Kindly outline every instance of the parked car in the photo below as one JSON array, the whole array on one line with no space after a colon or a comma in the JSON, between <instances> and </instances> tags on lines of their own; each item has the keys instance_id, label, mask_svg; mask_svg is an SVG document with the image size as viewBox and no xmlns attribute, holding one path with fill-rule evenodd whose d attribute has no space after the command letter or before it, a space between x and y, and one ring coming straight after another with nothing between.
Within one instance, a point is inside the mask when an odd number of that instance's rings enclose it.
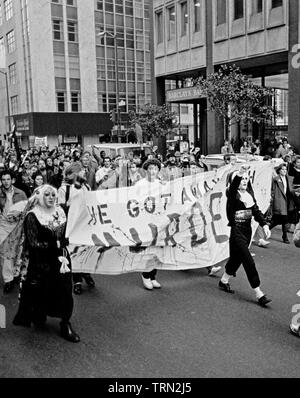
<instances>
[{"instance_id":1,"label":"parked car","mask_svg":"<svg viewBox=\"0 0 300 398\"><path fill-rule=\"evenodd\" d=\"M223 166L224 164L224 154L209 154L203 159L202 160L208 167L208 171L210 171L218 168ZM264 157L255 155L254 158L252 155L246 154L233 154L236 158L236 163L245 163L251 161L262 161Z\"/></svg>"},{"instance_id":2,"label":"parked car","mask_svg":"<svg viewBox=\"0 0 300 398\"><path fill-rule=\"evenodd\" d=\"M112 143L109 143L105 144L97 144L93 145L95 147L100 151L98 152L105 151L106 156L113 158L117 156L122 156L124 159L129 152L139 153L143 150L144 150L146 155L151 152L151 148L149 145L143 144L132 144ZM90 148L91 150L91 146L87 146L88 151Z\"/></svg>"}]
</instances>

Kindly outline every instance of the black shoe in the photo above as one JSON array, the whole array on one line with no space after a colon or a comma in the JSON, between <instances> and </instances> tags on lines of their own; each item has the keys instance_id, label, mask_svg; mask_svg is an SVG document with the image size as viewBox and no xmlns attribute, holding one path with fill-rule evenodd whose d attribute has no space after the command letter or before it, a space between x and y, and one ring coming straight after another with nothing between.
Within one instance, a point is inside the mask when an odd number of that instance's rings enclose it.
<instances>
[{"instance_id":1,"label":"black shoe","mask_svg":"<svg viewBox=\"0 0 300 398\"><path fill-rule=\"evenodd\" d=\"M226 284L221 281L219 281L219 288L220 288L226 292L229 293L233 294L234 292L234 290L232 290L229 283L226 283Z\"/></svg>"},{"instance_id":2,"label":"black shoe","mask_svg":"<svg viewBox=\"0 0 300 398\"><path fill-rule=\"evenodd\" d=\"M93 287L95 287L95 283L92 277L90 276L92 275L83 275L83 277L88 286Z\"/></svg>"},{"instance_id":3,"label":"black shoe","mask_svg":"<svg viewBox=\"0 0 300 398\"><path fill-rule=\"evenodd\" d=\"M266 297L268 296L265 295L263 296L262 297L258 299L258 304L263 307L267 306L265 305L271 302L272 300Z\"/></svg>"},{"instance_id":4,"label":"black shoe","mask_svg":"<svg viewBox=\"0 0 300 398\"><path fill-rule=\"evenodd\" d=\"M60 322L61 336L68 341L76 343L80 341L80 337L75 333L71 326L70 322L62 322L64 321Z\"/></svg>"},{"instance_id":5,"label":"black shoe","mask_svg":"<svg viewBox=\"0 0 300 398\"><path fill-rule=\"evenodd\" d=\"M79 295L83 294L82 293L82 284L80 283L76 283L73 288L73 290L74 294Z\"/></svg>"},{"instance_id":6,"label":"black shoe","mask_svg":"<svg viewBox=\"0 0 300 398\"><path fill-rule=\"evenodd\" d=\"M283 241L283 243L288 244L290 244L290 242L288 238L284 238Z\"/></svg>"},{"instance_id":7,"label":"black shoe","mask_svg":"<svg viewBox=\"0 0 300 398\"><path fill-rule=\"evenodd\" d=\"M4 293L8 293L12 291L14 287L14 281L10 281L12 282L8 282L4 284L4 288L3 289Z\"/></svg>"}]
</instances>

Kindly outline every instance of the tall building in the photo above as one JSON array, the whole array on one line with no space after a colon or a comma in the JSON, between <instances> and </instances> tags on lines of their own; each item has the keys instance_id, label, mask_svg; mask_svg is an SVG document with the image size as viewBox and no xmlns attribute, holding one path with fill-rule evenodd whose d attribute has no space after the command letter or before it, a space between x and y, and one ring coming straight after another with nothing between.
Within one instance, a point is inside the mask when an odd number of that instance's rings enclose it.
<instances>
[{"instance_id":1,"label":"tall building","mask_svg":"<svg viewBox=\"0 0 300 398\"><path fill-rule=\"evenodd\" d=\"M154 0L154 17L155 35L154 42L156 89L158 103L168 102L180 108L180 104L192 106L193 131L188 138L194 143L198 142L204 153L218 153L224 141L224 128L222 122L211 112L207 112L207 101L193 84L194 78L207 75L215 71L223 64L235 64L257 84L275 89L271 103L276 111L273 120L266 126L250 125L232 127L232 136L238 141L247 137L264 140L281 135L288 136L290 142L300 151L300 57L298 53L300 49L299 39L300 35L300 4L299 0Z\"/></svg>"},{"instance_id":2,"label":"tall building","mask_svg":"<svg viewBox=\"0 0 300 398\"><path fill-rule=\"evenodd\" d=\"M152 2L148 0L0 0L0 53L5 54L8 80L9 109L24 147L34 142L35 137L47 137L49 146L57 145L58 141L65 143L81 141L84 145L114 138L110 134L113 126L109 112L119 107L121 119L128 111L151 101L152 88L150 45L150 21L152 17ZM0 130L2 141L8 129L7 116L7 97L5 88L5 76L0 73Z\"/></svg>"}]
</instances>

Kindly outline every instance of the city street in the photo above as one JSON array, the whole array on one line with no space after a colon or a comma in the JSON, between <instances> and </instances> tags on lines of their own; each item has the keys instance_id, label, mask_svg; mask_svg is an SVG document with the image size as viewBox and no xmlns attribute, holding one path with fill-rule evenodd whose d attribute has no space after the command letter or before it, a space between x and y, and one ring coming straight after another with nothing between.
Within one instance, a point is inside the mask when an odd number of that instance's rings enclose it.
<instances>
[{"instance_id":1,"label":"city street","mask_svg":"<svg viewBox=\"0 0 300 398\"><path fill-rule=\"evenodd\" d=\"M281 230L275 229L268 249L251 246L262 282L262 290L274 300L266 310L258 306L242 268L230 283L236 292L233 296L218 289L219 277L209 278L205 269L173 272L160 271L157 278L162 284L162 289L151 292L144 290L139 273L118 276L96 275L97 287L89 291L85 284L83 295L75 297L75 307L72 322L82 341L77 344L68 343L59 336L59 320L49 318L46 330L25 329L11 324L17 309L17 291L3 296L1 285L0 303L5 305L7 313L7 329L0 329L0 378L22 377L46 377L149 378L192 378L243 377L248 378L299 377L300 340L289 333L289 324L292 316L291 309L294 304L300 303L300 298L296 294L300 287L300 250L292 244L286 245L281 242Z\"/></svg>"}]
</instances>

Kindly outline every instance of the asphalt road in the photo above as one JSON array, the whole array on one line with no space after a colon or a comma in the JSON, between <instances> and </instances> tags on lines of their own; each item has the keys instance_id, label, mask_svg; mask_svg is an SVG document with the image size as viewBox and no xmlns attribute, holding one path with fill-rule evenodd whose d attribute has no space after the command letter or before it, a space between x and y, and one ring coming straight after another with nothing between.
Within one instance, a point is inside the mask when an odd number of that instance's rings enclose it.
<instances>
[{"instance_id":1,"label":"asphalt road","mask_svg":"<svg viewBox=\"0 0 300 398\"><path fill-rule=\"evenodd\" d=\"M85 289L83 295L75 298L75 307L72 322L82 341L77 344L68 343L59 336L59 320L50 318L45 331L12 326L12 321L17 309L17 291L4 296L1 287L0 302L7 307L7 328L0 330L0 378L52 377L131 378L192 378L243 377L247 378L300 377L300 339L290 334L288 328L292 316L291 309L294 304L300 304L300 299L296 294L300 287L300 250L292 245L285 245L280 240L280 230L275 230L268 250L252 246L262 282L262 288L273 300L269 308L265 309L258 306L243 269L239 270L237 277L230 283L237 293L230 295L217 288L219 278L209 278L203 269L180 272L159 271L157 279L162 283L162 290L146 291L142 286L140 275L136 273L119 276L109 276L99 275L95 277L97 287L92 290Z\"/></svg>"}]
</instances>

